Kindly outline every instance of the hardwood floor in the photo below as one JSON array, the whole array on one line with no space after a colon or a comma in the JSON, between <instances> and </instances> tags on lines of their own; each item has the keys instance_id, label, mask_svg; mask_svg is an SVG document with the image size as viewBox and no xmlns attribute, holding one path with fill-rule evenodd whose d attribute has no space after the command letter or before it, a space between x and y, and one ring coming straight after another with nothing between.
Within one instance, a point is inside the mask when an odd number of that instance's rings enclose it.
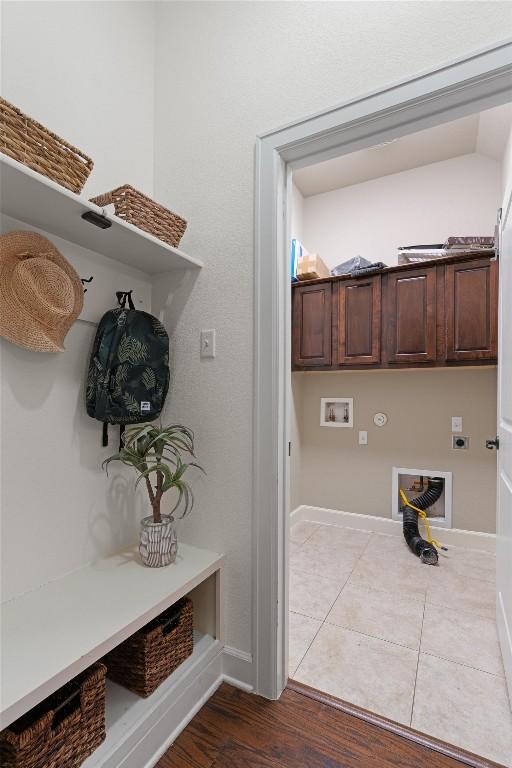
<instances>
[{"instance_id":1,"label":"hardwood floor","mask_svg":"<svg viewBox=\"0 0 512 768\"><path fill-rule=\"evenodd\" d=\"M475 768L495 768L497 764L471 755L381 718L295 683L291 682L278 701L270 701L223 684L182 733L174 744L157 764L157 768L461 768L466 765Z\"/></svg>"}]
</instances>

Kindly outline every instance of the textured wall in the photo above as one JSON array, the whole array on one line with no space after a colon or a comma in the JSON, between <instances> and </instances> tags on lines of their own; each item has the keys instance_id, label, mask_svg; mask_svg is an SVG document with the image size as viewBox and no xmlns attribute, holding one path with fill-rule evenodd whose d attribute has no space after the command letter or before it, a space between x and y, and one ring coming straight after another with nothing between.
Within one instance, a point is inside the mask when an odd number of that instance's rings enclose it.
<instances>
[{"instance_id":1,"label":"textured wall","mask_svg":"<svg viewBox=\"0 0 512 768\"><path fill-rule=\"evenodd\" d=\"M225 596L227 644L251 651L251 506L253 323L254 147L256 134L415 74L503 38L510 23L510 4L498 2L353 2L160 3L157 12L156 154L155 189L158 197L177 208L191 222L182 246L207 263L175 328L175 377L169 413L196 427L199 453L209 474L197 497L197 509L186 525L184 534L191 542L224 550L228 558ZM199 361L199 330L216 327L218 355L214 361Z\"/></svg>"},{"instance_id":2,"label":"textured wall","mask_svg":"<svg viewBox=\"0 0 512 768\"><path fill-rule=\"evenodd\" d=\"M391 470L393 466L453 472L452 527L477 531L494 532L496 523L496 453L485 449L485 441L496 432L496 368L472 369L318 372L292 375L297 392L297 411L301 410L300 431L300 503L356 513L391 517ZM354 428L350 429L319 427L320 397L354 397ZM469 450L455 451L451 448L451 416L463 416L463 434L470 437ZM372 424L375 412L385 412L389 422L382 429ZM358 446L358 430L368 430L368 446Z\"/></svg>"},{"instance_id":3,"label":"textured wall","mask_svg":"<svg viewBox=\"0 0 512 768\"><path fill-rule=\"evenodd\" d=\"M133 496L133 477L126 471L113 470L107 480L100 461L117 447L113 437L110 449L101 448L101 425L85 414L83 387L95 326L78 320L66 338L66 351L61 354L33 353L0 339L1 438L2 596L6 599L37 587L102 556L118 550L136 539L140 515L148 508ZM153 175L153 57L154 23L152 4L133 2L2 2L1 94L92 156L96 164L85 191L91 195L128 181L151 192Z\"/></svg>"},{"instance_id":4,"label":"textured wall","mask_svg":"<svg viewBox=\"0 0 512 768\"><path fill-rule=\"evenodd\" d=\"M1 4L1 92L3 97L86 153L94 160L95 166L83 192L89 197L127 183L151 194L153 185L154 78L154 3L105 0L100 3L80 0L76 2L4 0Z\"/></svg>"},{"instance_id":5,"label":"textured wall","mask_svg":"<svg viewBox=\"0 0 512 768\"><path fill-rule=\"evenodd\" d=\"M501 201L501 166L497 161L477 154L469 154L322 194L306 198L303 207L303 231L304 243L310 252L319 253L329 268L360 254L369 261L382 261L389 265L397 264L397 247L419 243L443 243L449 235L475 234L492 235Z\"/></svg>"}]
</instances>

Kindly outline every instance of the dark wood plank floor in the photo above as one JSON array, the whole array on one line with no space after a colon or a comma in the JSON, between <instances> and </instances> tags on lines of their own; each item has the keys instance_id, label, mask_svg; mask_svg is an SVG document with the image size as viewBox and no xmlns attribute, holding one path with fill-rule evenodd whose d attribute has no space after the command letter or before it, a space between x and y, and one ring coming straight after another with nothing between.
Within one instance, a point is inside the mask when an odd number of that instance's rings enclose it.
<instances>
[{"instance_id":1,"label":"dark wood plank floor","mask_svg":"<svg viewBox=\"0 0 512 768\"><path fill-rule=\"evenodd\" d=\"M477 768L493 768L497 764L468 755L465 759L447 746L445 752L441 742L427 741L412 732L408 738L407 730L393 724L337 701L320 695L297 684L290 684L278 701L270 701L223 684L182 733L174 744L158 763L157 768L461 768L468 765Z\"/></svg>"}]
</instances>

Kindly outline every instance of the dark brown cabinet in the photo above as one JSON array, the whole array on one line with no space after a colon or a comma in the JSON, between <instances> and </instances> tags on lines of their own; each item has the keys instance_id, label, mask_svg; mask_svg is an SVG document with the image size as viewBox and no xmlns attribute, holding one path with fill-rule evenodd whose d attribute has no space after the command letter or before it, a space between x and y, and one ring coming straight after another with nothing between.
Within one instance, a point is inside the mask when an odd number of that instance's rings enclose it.
<instances>
[{"instance_id":1,"label":"dark brown cabinet","mask_svg":"<svg viewBox=\"0 0 512 768\"><path fill-rule=\"evenodd\" d=\"M354 278L340 277L298 284L292 288L292 365L295 370L317 369L332 370L353 367L391 368L475 364L497 362L497 322L498 262L487 254L459 256L424 264L389 268L376 275Z\"/></svg>"},{"instance_id":2,"label":"dark brown cabinet","mask_svg":"<svg viewBox=\"0 0 512 768\"><path fill-rule=\"evenodd\" d=\"M333 329L334 365L362 365L379 364L381 357L381 279L380 274L366 278L362 278L340 282L334 286L333 321Z\"/></svg>"},{"instance_id":3,"label":"dark brown cabinet","mask_svg":"<svg viewBox=\"0 0 512 768\"><path fill-rule=\"evenodd\" d=\"M451 361L495 359L497 355L497 262L488 260L475 260L457 264L446 265L445 290L446 322L446 358Z\"/></svg>"},{"instance_id":4,"label":"dark brown cabinet","mask_svg":"<svg viewBox=\"0 0 512 768\"><path fill-rule=\"evenodd\" d=\"M306 367L331 366L331 321L331 301L332 287L330 281L318 284L311 284L298 286L293 293L292 338L292 359L295 366Z\"/></svg>"},{"instance_id":5,"label":"dark brown cabinet","mask_svg":"<svg viewBox=\"0 0 512 768\"><path fill-rule=\"evenodd\" d=\"M391 363L412 363L435 362L437 356L436 333L436 266L391 273L387 276L385 301L387 361Z\"/></svg>"}]
</instances>

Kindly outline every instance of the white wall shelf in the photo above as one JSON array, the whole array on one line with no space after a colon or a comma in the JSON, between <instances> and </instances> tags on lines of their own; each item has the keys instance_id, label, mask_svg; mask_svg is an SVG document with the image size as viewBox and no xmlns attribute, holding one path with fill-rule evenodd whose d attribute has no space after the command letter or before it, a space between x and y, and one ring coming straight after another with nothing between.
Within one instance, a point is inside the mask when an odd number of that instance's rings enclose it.
<instances>
[{"instance_id":1,"label":"white wall shelf","mask_svg":"<svg viewBox=\"0 0 512 768\"><path fill-rule=\"evenodd\" d=\"M203 263L126 222L122 219L89 202L86 198L72 192L0 152L0 209L2 213L88 249L104 255L150 274L154 274L189 268L201 268ZM103 214L113 223L109 229L102 229L80 218L87 211Z\"/></svg>"},{"instance_id":2,"label":"white wall shelf","mask_svg":"<svg viewBox=\"0 0 512 768\"><path fill-rule=\"evenodd\" d=\"M209 582L215 573L214 587L197 595L193 605L201 608L201 601L215 604L204 609L214 611L214 619L196 623L196 628L215 637L215 642L222 643L222 609L221 580L224 556L181 543L176 563L172 566L156 569L144 567L134 549L97 562L3 604L1 608L1 728L5 727L123 641L183 596Z\"/></svg>"}]
</instances>

